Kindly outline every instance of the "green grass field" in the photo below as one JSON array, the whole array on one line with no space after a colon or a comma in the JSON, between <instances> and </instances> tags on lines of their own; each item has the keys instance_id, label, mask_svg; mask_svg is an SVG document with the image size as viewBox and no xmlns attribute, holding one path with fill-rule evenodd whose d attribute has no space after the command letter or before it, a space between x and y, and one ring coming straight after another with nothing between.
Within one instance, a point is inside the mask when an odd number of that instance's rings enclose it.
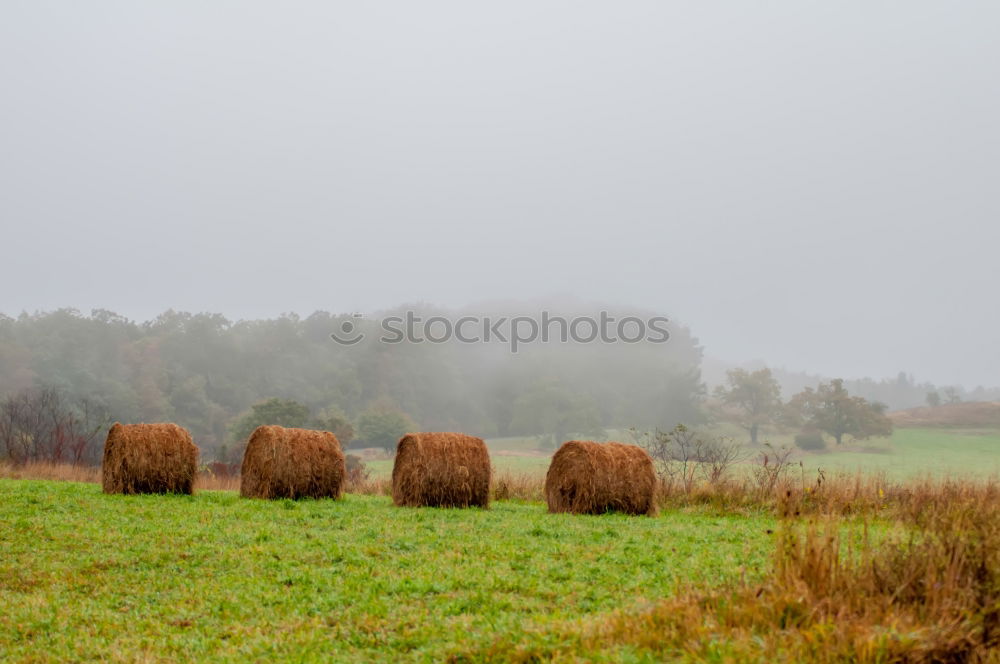
<instances>
[{"instance_id":1,"label":"green grass field","mask_svg":"<svg viewBox=\"0 0 1000 664\"><path fill-rule=\"evenodd\" d=\"M807 469L823 468L829 470L849 472L883 472L892 479L903 479L923 475L963 477L1000 475L1000 432L947 429L897 429L890 439L875 439L852 444L847 451L837 450L832 442L827 453L803 455L803 462Z\"/></svg>"},{"instance_id":2,"label":"green grass field","mask_svg":"<svg viewBox=\"0 0 1000 664\"><path fill-rule=\"evenodd\" d=\"M801 460L806 471L810 474L821 468L833 472L883 472L892 479L905 479L924 475L964 477L970 475L979 477L1000 476L1000 431L991 430L935 429L897 429L891 438L851 442L839 450L831 440L825 453L796 453L796 461ZM537 450L537 437L492 439L488 441L495 471L544 475L550 461L550 453ZM368 461L368 466L375 477L390 477L392 460ZM762 438L776 446L794 446L793 436L789 434L765 434ZM738 441L744 434L734 427L720 427L712 434L730 436ZM752 460L761 450L747 447L746 456ZM618 434L617 439L632 442L623 432L612 432Z\"/></svg>"},{"instance_id":3,"label":"green grass field","mask_svg":"<svg viewBox=\"0 0 1000 664\"><path fill-rule=\"evenodd\" d=\"M826 450L821 452L796 452L795 461L801 460L809 473L819 468L835 472L882 472L892 479L900 480L927 475L962 477L970 475L982 478L1000 474L1000 430L906 428L898 428L889 439L877 438L864 441L848 441L840 448L828 437ZM777 447L786 446L794 448L794 434L777 432L765 431L760 438ZM747 434L734 425L724 423L711 430L712 435L732 437L735 441L744 439ZM748 452L754 455L760 451L748 448Z\"/></svg>"},{"instance_id":4,"label":"green grass field","mask_svg":"<svg viewBox=\"0 0 1000 664\"><path fill-rule=\"evenodd\" d=\"M502 637L515 640L524 630L630 607L670 594L678 583L714 584L762 573L771 549L771 517L722 517L672 512L655 517L549 515L539 503L498 502L489 510L395 509L387 498L349 495L340 501L247 501L230 492L203 492L194 496L104 496L97 485L0 479L0 661L438 661L450 655L483 648Z\"/></svg>"}]
</instances>

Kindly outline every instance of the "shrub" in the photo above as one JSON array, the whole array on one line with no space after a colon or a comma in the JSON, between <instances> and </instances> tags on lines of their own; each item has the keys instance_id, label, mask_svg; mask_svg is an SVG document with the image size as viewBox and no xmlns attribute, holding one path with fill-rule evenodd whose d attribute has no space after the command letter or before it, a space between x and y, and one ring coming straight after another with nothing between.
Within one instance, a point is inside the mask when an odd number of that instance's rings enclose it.
<instances>
[{"instance_id":1,"label":"shrub","mask_svg":"<svg viewBox=\"0 0 1000 664\"><path fill-rule=\"evenodd\" d=\"M368 410L359 417L355 435L368 446L382 448L390 455L403 435L417 428L410 417L404 413L391 410L376 410Z\"/></svg>"},{"instance_id":2,"label":"shrub","mask_svg":"<svg viewBox=\"0 0 1000 664\"><path fill-rule=\"evenodd\" d=\"M699 474L711 484L721 483L728 474L732 466L745 458L745 451L733 439L706 436L679 423L669 432L659 430L642 432L634 428L630 431L637 445L646 451L651 457L664 488L669 492L677 485L687 494L694 489Z\"/></svg>"},{"instance_id":3,"label":"shrub","mask_svg":"<svg viewBox=\"0 0 1000 664\"><path fill-rule=\"evenodd\" d=\"M348 483L352 485L360 484L369 478L369 472L361 457L357 455L349 454L346 457L346 471Z\"/></svg>"},{"instance_id":4,"label":"shrub","mask_svg":"<svg viewBox=\"0 0 1000 664\"><path fill-rule=\"evenodd\" d=\"M812 451L826 449L826 444L821 432L817 430L803 431L796 435L794 441L796 446L803 450Z\"/></svg>"}]
</instances>

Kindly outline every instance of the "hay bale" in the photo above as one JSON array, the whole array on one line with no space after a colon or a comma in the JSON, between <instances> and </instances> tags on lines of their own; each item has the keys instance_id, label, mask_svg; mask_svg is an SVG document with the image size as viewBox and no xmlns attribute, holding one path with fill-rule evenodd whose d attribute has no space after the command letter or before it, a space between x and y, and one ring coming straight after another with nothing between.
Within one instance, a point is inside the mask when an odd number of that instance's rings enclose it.
<instances>
[{"instance_id":1,"label":"hay bale","mask_svg":"<svg viewBox=\"0 0 1000 664\"><path fill-rule=\"evenodd\" d=\"M104 493L113 494L173 493L182 494L192 494L197 467L198 450L187 430L173 423L123 424L116 422L110 429L105 444L102 462L102 488Z\"/></svg>"},{"instance_id":2,"label":"hay bale","mask_svg":"<svg viewBox=\"0 0 1000 664\"><path fill-rule=\"evenodd\" d=\"M458 433L412 433L404 436L398 443L392 476L392 491L394 503L399 506L466 507L472 506L488 507L490 497L491 465L488 451L483 439Z\"/></svg>"},{"instance_id":3,"label":"hay bale","mask_svg":"<svg viewBox=\"0 0 1000 664\"><path fill-rule=\"evenodd\" d=\"M345 458L338 440L334 433L277 426L260 426L250 436L242 461L240 493L242 497L271 499L282 498L340 498L346 474Z\"/></svg>"},{"instance_id":4,"label":"hay bale","mask_svg":"<svg viewBox=\"0 0 1000 664\"><path fill-rule=\"evenodd\" d=\"M652 515L656 513L655 499L656 477L652 460L646 451L637 446L612 442L604 444L590 441L568 441L561 446L554 456L546 475L545 492L550 513L567 512L579 514L601 514L612 511L641 515Z\"/></svg>"}]
</instances>

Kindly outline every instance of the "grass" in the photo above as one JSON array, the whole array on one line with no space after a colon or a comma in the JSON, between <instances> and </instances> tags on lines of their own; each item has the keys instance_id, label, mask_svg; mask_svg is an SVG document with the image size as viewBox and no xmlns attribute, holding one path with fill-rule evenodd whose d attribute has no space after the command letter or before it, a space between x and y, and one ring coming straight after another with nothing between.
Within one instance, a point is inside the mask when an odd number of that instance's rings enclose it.
<instances>
[{"instance_id":1,"label":"grass","mask_svg":"<svg viewBox=\"0 0 1000 664\"><path fill-rule=\"evenodd\" d=\"M796 476L755 473L687 487L674 481L661 487L661 517L547 515L537 502L498 499L491 510L397 509L388 504L383 481L354 486L373 495L350 494L342 501L247 501L230 492L205 491L193 496L103 496L93 484L0 479L0 653L0 661L444 661L457 662L621 661L748 662L1000 662L1000 484L976 480L890 480L883 475L825 475L805 484ZM497 479L496 496L539 496L540 478L504 476ZM48 473L57 478L70 476L64 467L0 470L0 473Z\"/></svg>"},{"instance_id":2,"label":"grass","mask_svg":"<svg viewBox=\"0 0 1000 664\"><path fill-rule=\"evenodd\" d=\"M558 623L563 625L671 596L679 586L695 583L710 587L761 577L767 565L775 519L766 515L727 517L669 511L656 518L549 516L537 502L500 501L489 510L399 509L382 496L347 495L343 501L251 501L230 492L205 491L192 496L106 496L93 484L0 479L0 661L333 661L438 661L456 653L488 652L494 643Z\"/></svg>"},{"instance_id":3,"label":"grass","mask_svg":"<svg viewBox=\"0 0 1000 664\"><path fill-rule=\"evenodd\" d=\"M1 468L0 490L0 661L548 661L649 661L1000 662L1000 488L982 477L997 474L1000 438L995 431L899 429L891 439L804 457L772 482L751 464L720 482L664 486L659 518L549 516L537 501L548 457L494 453L497 498L490 510L398 509L385 496L391 461L356 489L376 495L349 494L343 501L248 501L227 490L239 480L200 477L196 496L104 496L93 483L97 471L66 466ZM825 529L803 528L803 522L825 519ZM979 480L933 480L942 474ZM861 527L876 537L859 539Z\"/></svg>"},{"instance_id":4,"label":"grass","mask_svg":"<svg viewBox=\"0 0 1000 664\"><path fill-rule=\"evenodd\" d=\"M801 460L805 469L812 474L818 469L829 471L853 473L881 473L893 479L902 480L928 475L961 477L972 475L981 478L1000 476L1000 430L989 429L953 428L897 428L891 437L857 441L846 440L844 445L838 448L831 438L827 437L827 450L820 452L801 453L794 445L794 433L767 431L762 434L761 440L777 447L787 446L796 450L794 461ZM731 423L720 423L708 430L709 435L729 437L737 441L746 441L747 433ZM747 446L745 453L751 460L759 453L760 449Z\"/></svg>"},{"instance_id":5,"label":"grass","mask_svg":"<svg viewBox=\"0 0 1000 664\"><path fill-rule=\"evenodd\" d=\"M755 662L815 662L820 664L949 663L1000 663L1000 496L995 485L966 482L903 487L906 497L896 504L900 527L873 535L868 528L830 517L818 524L792 519L782 521L769 572L763 581L742 582L717 589L691 588L641 609L623 610L573 623L555 623L513 639L500 639L489 647L464 654L462 661L538 662L543 661L602 661Z\"/></svg>"},{"instance_id":6,"label":"grass","mask_svg":"<svg viewBox=\"0 0 1000 664\"><path fill-rule=\"evenodd\" d=\"M883 472L888 476L900 479L925 474L965 476L969 474L987 476L1000 474L1000 431L948 429L897 429L889 440L879 439L851 444L851 450L838 450L831 444L831 451L823 454L808 455L802 458L807 468L821 467L852 472L858 470Z\"/></svg>"},{"instance_id":7,"label":"grass","mask_svg":"<svg viewBox=\"0 0 1000 664\"><path fill-rule=\"evenodd\" d=\"M818 470L853 473L883 473L889 478L901 480L927 475L960 477L970 475L983 478L1000 475L1000 431L993 429L961 429L953 428L935 429L896 429L891 438L849 442L839 449L831 440L825 453L796 453L796 460L801 460L806 471L812 476ZM537 450L539 438L534 437L492 439L487 441L496 472L544 476L551 458L552 451ZM365 462L374 477L391 477L392 459ZM711 430L710 434L728 436L740 441L746 434L732 425L719 425ZM769 433L762 437L775 446L794 446L793 434ZM632 442L627 432L613 431L608 434L619 441ZM761 449L747 447L746 454L752 462Z\"/></svg>"}]
</instances>

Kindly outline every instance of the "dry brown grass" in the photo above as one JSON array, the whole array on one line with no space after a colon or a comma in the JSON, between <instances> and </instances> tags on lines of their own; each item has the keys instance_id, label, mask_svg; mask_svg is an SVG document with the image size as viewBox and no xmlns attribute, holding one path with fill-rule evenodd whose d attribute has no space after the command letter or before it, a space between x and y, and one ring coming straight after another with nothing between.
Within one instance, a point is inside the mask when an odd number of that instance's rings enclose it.
<instances>
[{"instance_id":1,"label":"dry brown grass","mask_svg":"<svg viewBox=\"0 0 1000 664\"><path fill-rule=\"evenodd\" d=\"M395 505L403 506L466 507L472 506L489 507L492 468L488 451L483 439L458 433L412 433L406 435L399 441L392 474L392 494Z\"/></svg>"},{"instance_id":2,"label":"dry brown grass","mask_svg":"<svg viewBox=\"0 0 1000 664\"><path fill-rule=\"evenodd\" d=\"M195 488L199 491L207 490L214 491L239 491L240 487L240 479L239 475L234 476L226 475L214 475L206 470L202 470L197 476L195 482Z\"/></svg>"},{"instance_id":3,"label":"dry brown grass","mask_svg":"<svg viewBox=\"0 0 1000 664\"><path fill-rule=\"evenodd\" d=\"M638 446L619 443L600 443L589 441L568 441L562 445L553 457L545 479L545 494L549 511L554 513L565 512L584 514L600 514L613 511L635 514L653 515L656 511L655 493L657 482L652 460L647 452Z\"/></svg>"},{"instance_id":4,"label":"dry brown grass","mask_svg":"<svg viewBox=\"0 0 1000 664\"><path fill-rule=\"evenodd\" d=\"M345 457L336 436L330 432L272 426L260 426L250 436L242 462L240 492L243 497L268 499L287 498L339 498L343 490L346 474Z\"/></svg>"},{"instance_id":5,"label":"dry brown grass","mask_svg":"<svg viewBox=\"0 0 1000 664\"><path fill-rule=\"evenodd\" d=\"M198 451L187 430L173 423L123 424L116 422L109 431L104 448L101 476L103 493L116 494L172 493L192 494L197 469Z\"/></svg>"},{"instance_id":6,"label":"dry brown grass","mask_svg":"<svg viewBox=\"0 0 1000 664\"><path fill-rule=\"evenodd\" d=\"M392 496L392 482L390 478L379 477L375 478L363 478L352 480L350 478L345 489L349 493L363 495Z\"/></svg>"},{"instance_id":7,"label":"dry brown grass","mask_svg":"<svg viewBox=\"0 0 1000 664\"><path fill-rule=\"evenodd\" d=\"M508 470L495 475L492 492L494 500L519 500L540 502L545 500L543 479L536 474L528 473L515 473Z\"/></svg>"},{"instance_id":8,"label":"dry brown grass","mask_svg":"<svg viewBox=\"0 0 1000 664\"><path fill-rule=\"evenodd\" d=\"M101 483L101 468L94 466L73 465L66 463L55 464L48 462L40 462L36 461L18 465L0 462L0 478L11 479L42 480L94 483Z\"/></svg>"},{"instance_id":9,"label":"dry brown grass","mask_svg":"<svg viewBox=\"0 0 1000 664\"><path fill-rule=\"evenodd\" d=\"M903 481L891 480L881 473L849 473L827 474L821 471L811 474L794 467L793 471L773 477L755 473L714 483L697 484L688 491L661 485L657 497L662 509L700 509L722 514L743 514L769 512L785 517L820 515L889 518L906 518L928 507L928 502L950 502L973 499L989 502L1000 500L1000 482L996 479L977 481L927 476Z\"/></svg>"},{"instance_id":10,"label":"dry brown grass","mask_svg":"<svg viewBox=\"0 0 1000 664\"><path fill-rule=\"evenodd\" d=\"M0 463L0 478L11 479L63 481L101 484L101 467L47 462L30 462L25 464L15 465L7 463ZM198 491L205 490L222 490L235 491L239 490L240 480L239 476L217 476L205 467L197 473L194 483L194 489Z\"/></svg>"}]
</instances>

